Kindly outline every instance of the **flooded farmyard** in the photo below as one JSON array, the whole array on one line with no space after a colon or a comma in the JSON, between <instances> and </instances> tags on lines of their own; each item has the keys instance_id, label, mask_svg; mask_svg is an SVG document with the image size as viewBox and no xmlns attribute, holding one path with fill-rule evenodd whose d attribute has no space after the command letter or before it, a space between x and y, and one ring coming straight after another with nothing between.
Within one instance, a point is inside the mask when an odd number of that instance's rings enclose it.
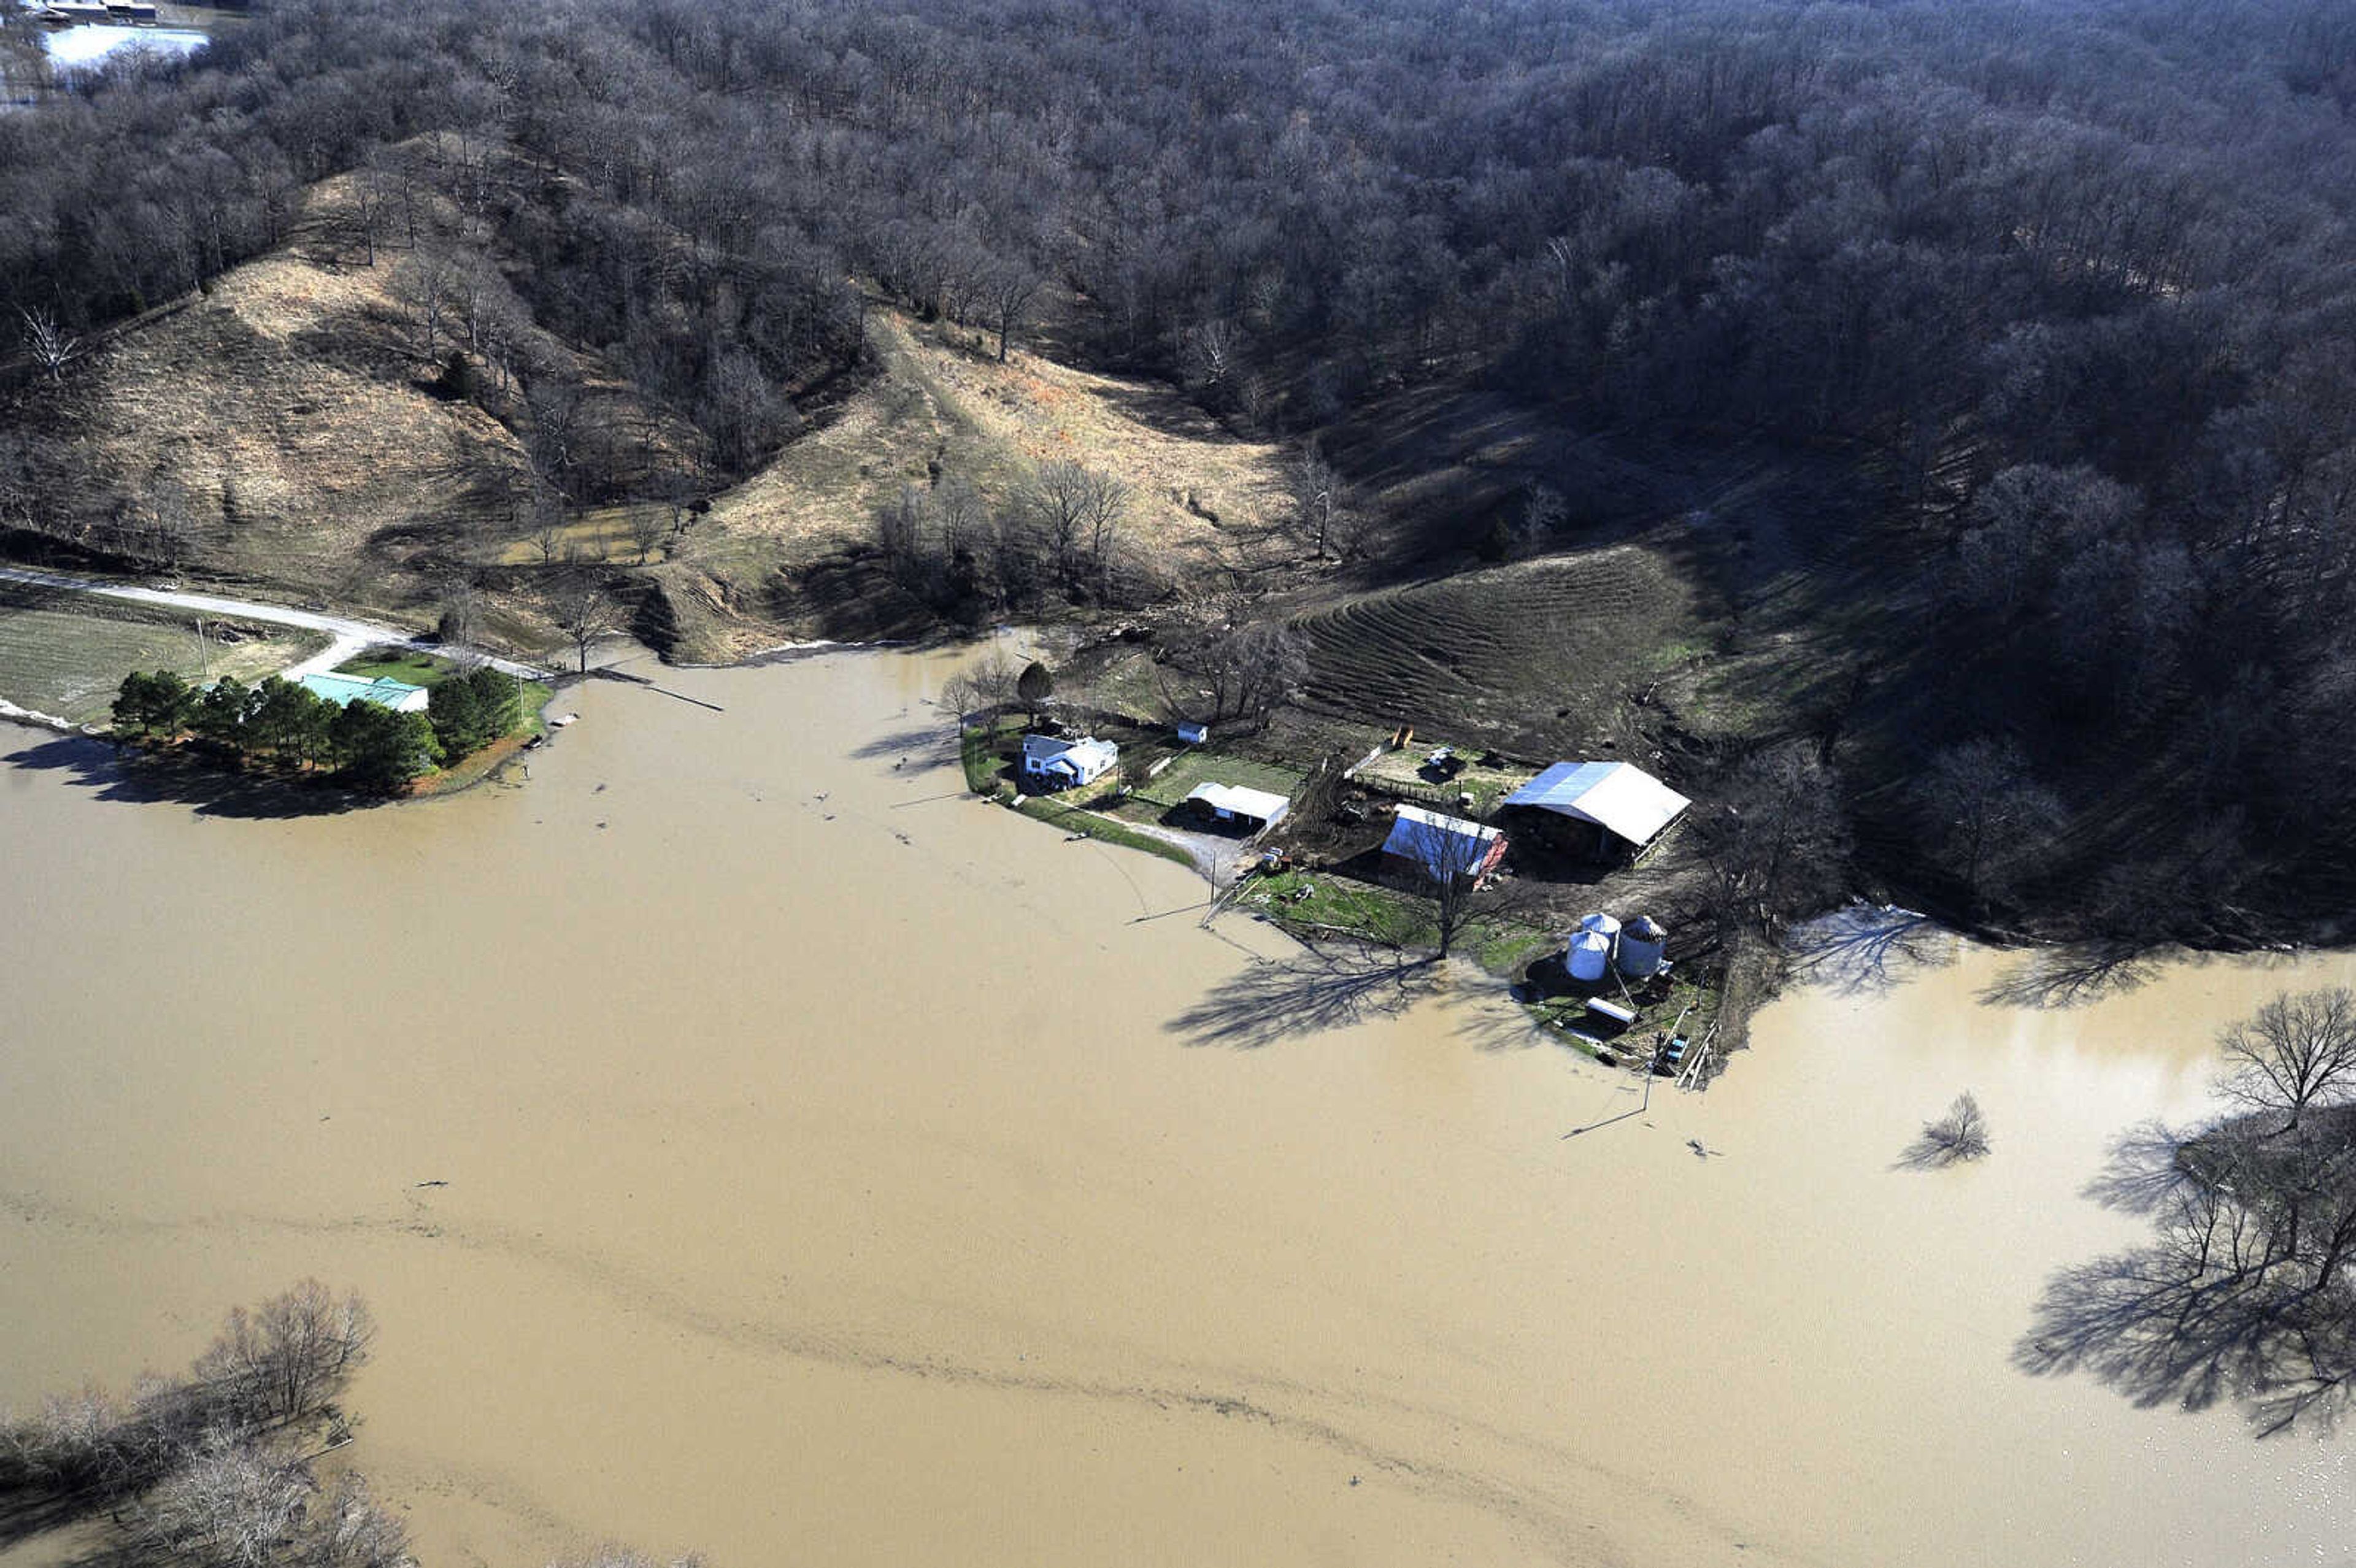
<instances>
[{"instance_id":1,"label":"flooded farmyard","mask_svg":"<svg viewBox=\"0 0 2356 1568\"><path fill-rule=\"evenodd\" d=\"M845 652L780 667L662 675L723 713L601 682L565 699L583 717L516 786L415 807L271 819L134 796L99 744L7 731L0 801L0 1404L187 1360L226 1308L312 1275L368 1297L382 1339L348 1400L363 1424L349 1457L408 1518L424 1563L531 1564L600 1540L757 1563L2214 1563L2328 1558L2356 1523L2342 1445L2302 1433L2258 1443L2233 1410L2144 1409L2089 1378L2029 1376L2014 1360L2046 1280L2139 1232L2081 1194L2117 1133L2203 1104L2216 1028L2286 984L2348 978L2347 960L2178 964L2134 990L2070 1010L1988 998L2019 962L1925 936L1879 976L1844 961L1759 1019L1752 1048L1707 1095L1642 1086L1543 1041L1474 971L1438 984L1352 959L1318 959L1247 920L1201 926L1202 882L1170 863L1061 836L967 795L930 698L953 666L936 656ZM1996 1149L1973 1167L1923 1172L1899 1161L1919 1125L1966 1088L1987 1107Z\"/></svg>"}]
</instances>

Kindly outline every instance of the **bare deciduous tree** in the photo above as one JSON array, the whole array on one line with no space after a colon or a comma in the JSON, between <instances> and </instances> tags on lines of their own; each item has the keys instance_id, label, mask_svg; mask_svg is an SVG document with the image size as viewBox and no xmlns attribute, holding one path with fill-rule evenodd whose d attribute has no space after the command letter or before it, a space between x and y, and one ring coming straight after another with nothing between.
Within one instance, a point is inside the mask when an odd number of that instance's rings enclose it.
<instances>
[{"instance_id":1,"label":"bare deciduous tree","mask_svg":"<svg viewBox=\"0 0 2356 1568\"><path fill-rule=\"evenodd\" d=\"M2001 892L2024 872L2063 824L2066 813L2061 800L2033 779L2026 757L2013 742L1976 739L1947 749L1935 755L1915 793L1925 826L1965 884L1982 900Z\"/></svg>"},{"instance_id":2,"label":"bare deciduous tree","mask_svg":"<svg viewBox=\"0 0 2356 1568\"><path fill-rule=\"evenodd\" d=\"M2284 1115L2283 1134L2296 1130L2308 1107L2336 1102L2356 1085L2356 993L2344 987L2277 997L2263 1005L2253 1017L2226 1029L2219 1040L2228 1065L2222 1093L2255 1114Z\"/></svg>"},{"instance_id":3,"label":"bare deciduous tree","mask_svg":"<svg viewBox=\"0 0 2356 1568\"><path fill-rule=\"evenodd\" d=\"M622 624L620 609L608 592L602 573L575 554L567 560L561 577L547 601L551 619L575 646L578 669L585 674L588 651L597 641L618 631Z\"/></svg>"},{"instance_id":4,"label":"bare deciduous tree","mask_svg":"<svg viewBox=\"0 0 2356 1568\"><path fill-rule=\"evenodd\" d=\"M1180 347L1181 374L1188 389L1209 403L1223 404L1228 398L1238 372L1242 335L1232 319L1215 316L1189 327L1182 336Z\"/></svg>"},{"instance_id":5,"label":"bare deciduous tree","mask_svg":"<svg viewBox=\"0 0 2356 1568\"><path fill-rule=\"evenodd\" d=\"M62 382L65 368L83 352L81 338L62 330L52 313L20 306L23 336L27 348L53 383Z\"/></svg>"},{"instance_id":6,"label":"bare deciduous tree","mask_svg":"<svg viewBox=\"0 0 2356 1568\"><path fill-rule=\"evenodd\" d=\"M1944 1116L1924 1124L1923 1132L1908 1155L1908 1163L1922 1166L1942 1166L1978 1159L1988 1152L1990 1146L1986 1119L1975 1095L1967 1091L1958 1095Z\"/></svg>"},{"instance_id":7,"label":"bare deciduous tree","mask_svg":"<svg viewBox=\"0 0 2356 1568\"><path fill-rule=\"evenodd\" d=\"M1009 357L1011 336L1043 285L1038 275L1025 265L1003 261L986 272L978 282L977 292L998 336L997 357L1002 364Z\"/></svg>"},{"instance_id":8,"label":"bare deciduous tree","mask_svg":"<svg viewBox=\"0 0 2356 1568\"><path fill-rule=\"evenodd\" d=\"M640 565L648 562L653 551L671 530L670 516L662 507L641 504L627 507L627 526Z\"/></svg>"},{"instance_id":9,"label":"bare deciduous tree","mask_svg":"<svg viewBox=\"0 0 2356 1568\"><path fill-rule=\"evenodd\" d=\"M1290 466L1290 482L1295 515L1304 534L1312 540L1317 558L1323 559L1349 504L1347 488L1338 471L1324 458L1313 443L1307 447Z\"/></svg>"},{"instance_id":10,"label":"bare deciduous tree","mask_svg":"<svg viewBox=\"0 0 2356 1568\"><path fill-rule=\"evenodd\" d=\"M1793 742L1751 755L1734 767L1708 805L1694 814L1690 826L1709 878L1712 909L1725 935L1743 925L1772 937L1788 921L1822 908L1837 896L1847 839L1834 779L1807 743Z\"/></svg>"},{"instance_id":11,"label":"bare deciduous tree","mask_svg":"<svg viewBox=\"0 0 2356 1568\"><path fill-rule=\"evenodd\" d=\"M1209 722L1240 719L1263 726L1277 709L1296 696L1309 675L1308 641L1299 630L1274 621L1251 621L1216 628L1179 647L1159 677L1161 704L1169 717ZM1189 688L1174 674L1204 684Z\"/></svg>"},{"instance_id":12,"label":"bare deciduous tree","mask_svg":"<svg viewBox=\"0 0 2356 1568\"><path fill-rule=\"evenodd\" d=\"M1130 499L1129 486L1122 481L1074 462L1058 460L1041 466L1026 494L1027 506L1044 533L1059 574L1067 588L1079 583L1083 560L1100 584L1110 565L1113 546Z\"/></svg>"},{"instance_id":13,"label":"bare deciduous tree","mask_svg":"<svg viewBox=\"0 0 2356 1568\"><path fill-rule=\"evenodd\" d=\"M1417 881L1432 902L1440 956L1447 957L1475 912L1482 896L1491 885L1485 872L1496 836L1477 824L1449 817L1451 827L1426 827L1405 835L1409 848L1408 859Z\"/></svg>"},{"instance_id":14,"label":"bare deciduous tree","mask_svg":"<svg viewBox=\"0 0 2356 1568\"><path fill-rule=\"evenodd\" d=\"M306 1280L250 1312L241 1307L232 1310L220 1336L196 1364L198 1376L257 1421L292 1423L314 1413L366 1359L375 1333L372 1316L356 1293L336 1297L317 1280Z\"/></svg>"}]
</instances>

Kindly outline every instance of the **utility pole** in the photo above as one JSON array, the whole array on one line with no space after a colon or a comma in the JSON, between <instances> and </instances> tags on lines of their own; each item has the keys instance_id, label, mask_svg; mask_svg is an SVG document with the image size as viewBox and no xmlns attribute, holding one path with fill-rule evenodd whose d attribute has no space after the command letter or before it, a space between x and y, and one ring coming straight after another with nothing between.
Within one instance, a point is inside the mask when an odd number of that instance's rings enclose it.
<instances>
[{"instance_id":1,"label":"utility pole","mask_svg":"<svg viewBox=\"0 0 2356 1568\"><path fill-rule=\"evenodd\" d=\"M209 642L205 636L201 616L196 618L196 631L200 651L200 666L205 685L210 686Z\"/></svg>"}]
</instances>

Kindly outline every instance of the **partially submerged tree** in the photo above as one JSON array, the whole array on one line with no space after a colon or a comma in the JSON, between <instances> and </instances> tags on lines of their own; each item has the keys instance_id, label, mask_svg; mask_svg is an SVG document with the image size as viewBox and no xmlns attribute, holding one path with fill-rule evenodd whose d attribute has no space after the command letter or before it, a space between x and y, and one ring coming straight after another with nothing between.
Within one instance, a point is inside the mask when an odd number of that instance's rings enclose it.
<instances>
[{"instance_id":1,"label":"partially submerged tree","mask_svg":"<svg viewBox=\"0 0 2356 1568\"><path fill-rule=\"evenodd\" d=\"M2356 993L2344 986L2276 997L2263 1005L2253 1017L2224 1030L2218 1042L2229 1066L2221 1088L2228 1097L2254 1115L2284 1117L2281 1133L2294 1132L2309 1107L2337 1103L2356 1088Z\"/></svg>"},{"instance_id":2,"label":"partially submerged tree","mask_svg":"<svg viewBox=\"0 0 2356 1568\"><path fill-rule=\"evenodd\" d=\"M1923 1131L1910 1157L1912 1163L1940 1166L1970 1161L1985 1157L1990 1147L1986 1118L1975 1095L1968 1092L1959 1094L1944 1115L1924 1125Z\"/></svg>"},{"instance_id":3,"label":"partially submerged tree","mask_svg":"<svg viewBox=\"0 0 2356 1568\"><path fill-rule=\"evenodd\" d=\"M595 643L619 630L623 623L619 607L608 591L601 571L576 556L570 558L546 602L551 620L575 646L578 670L585 674L588 652Z\"/></svg>"}]
</instances>

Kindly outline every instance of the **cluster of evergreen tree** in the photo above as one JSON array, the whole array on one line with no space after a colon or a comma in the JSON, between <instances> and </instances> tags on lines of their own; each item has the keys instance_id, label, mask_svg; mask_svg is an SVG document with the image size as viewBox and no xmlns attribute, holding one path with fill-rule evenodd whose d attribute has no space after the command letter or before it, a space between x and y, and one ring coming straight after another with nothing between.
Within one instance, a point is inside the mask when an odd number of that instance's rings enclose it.
<instances>
[{"instance_id":1,"label":"cluster of evergreen tree","mask_svg":"<svg viewBox=\"0 0 2356 1568\"><path fill-rule=\"evenodd\" d=\"M298 684L270 677L251 687L229 676L198 688L170 670L126 675L112 708L117 732L128 738L168 741L186 735L240 763L260 760L296 773L326 768L357 788L393 794L433 768L459 760L514 729L521 715L515 681L486 666L439 683L430 690L426 713L399 711L359 699L340 707Z\"/></svg>"}]
</instances>

